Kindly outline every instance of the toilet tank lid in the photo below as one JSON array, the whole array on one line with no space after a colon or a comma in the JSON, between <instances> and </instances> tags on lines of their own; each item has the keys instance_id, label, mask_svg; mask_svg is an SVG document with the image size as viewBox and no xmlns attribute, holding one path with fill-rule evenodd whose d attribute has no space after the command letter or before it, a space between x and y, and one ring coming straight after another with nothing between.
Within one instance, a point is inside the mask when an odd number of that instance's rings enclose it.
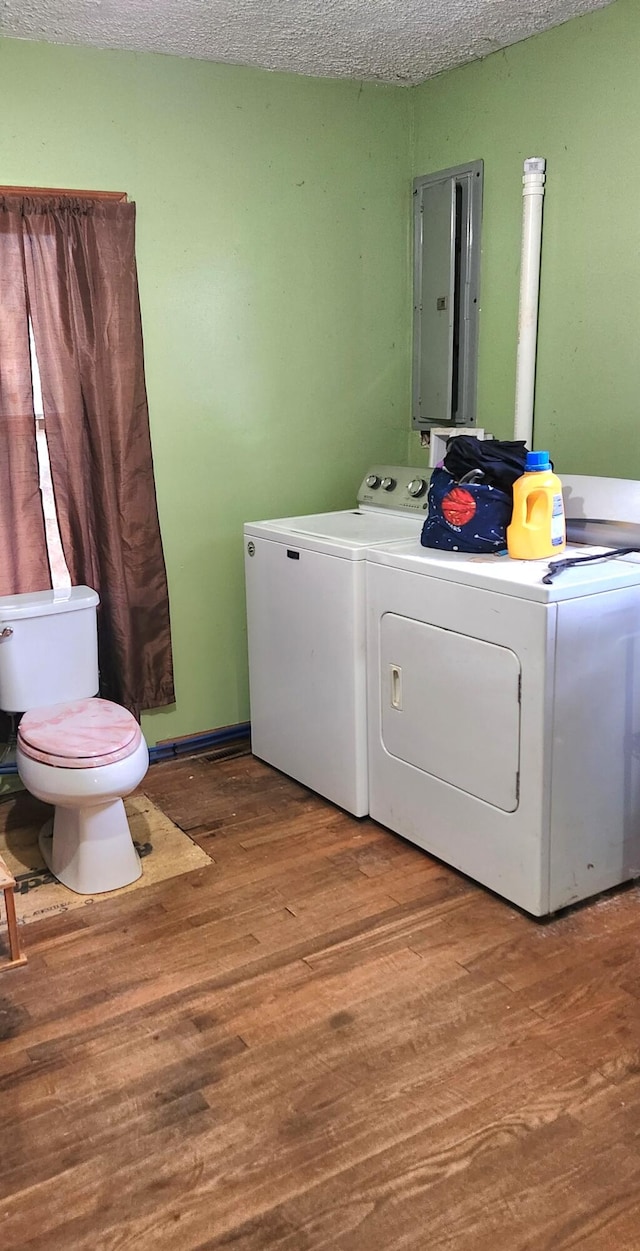
<instances>
[{"instance_id":1,"label":"toilet tank lid","mask_svg":"<svg viewBox=\"0 0 640 1251\"><path fill-rule=\"evenodd\" d=\"M29 618L52 615L94 607L99 603L99 597L95 591L85 586L57 589L0 597L0 622L6 622L23 618Z\"/></svg>"}]
</instances>

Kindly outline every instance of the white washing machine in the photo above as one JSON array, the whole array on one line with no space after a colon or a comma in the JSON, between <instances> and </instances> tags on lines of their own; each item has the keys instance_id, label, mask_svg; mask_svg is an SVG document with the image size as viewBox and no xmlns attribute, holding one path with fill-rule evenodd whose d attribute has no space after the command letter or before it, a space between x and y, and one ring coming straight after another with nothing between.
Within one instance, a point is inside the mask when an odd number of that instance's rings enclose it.
<instances>
[{"instance_id":1,"label":"white washing machine","mask_svg":"<svg viewBox=\"0 0 640 1251\"><path fill-rule=\"evenodd\" d=\"M542 583L548 561L514 561L505 556L466 556L428 550L415 541L367 553L370 813L373 818L533 914L542 916L640 874L640 565L616 560L566 570L550 586ZM582 556L594 549L579 547L572 554Z\"/></svg>"},{"instance_id":2,"label":"white washing machine","mask_svg":"<svg viewBox=\"0 0 640 1251\"><path fill-rule=\"evenodd\" d=\"M371 545L419 536L425 513L429 471L423 468L373 466L362 481L354 510L249 523L244 526L252 746L254 754L359 817L368 812L366 685L365 553Z\"/></svg>"}]
</instances>

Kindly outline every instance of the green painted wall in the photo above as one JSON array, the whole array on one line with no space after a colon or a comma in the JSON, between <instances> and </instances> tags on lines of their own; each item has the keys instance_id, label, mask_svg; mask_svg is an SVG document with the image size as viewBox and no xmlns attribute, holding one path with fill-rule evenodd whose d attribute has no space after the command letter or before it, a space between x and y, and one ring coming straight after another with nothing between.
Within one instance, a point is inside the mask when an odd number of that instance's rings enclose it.
<instances>
[{"instance_id":1,"label":"green painted wall","mask_svg":"<svg viewBox=\"0 0 640 1251\"><path fill-rule=\"evenodd\" d=\"M419 175L481 157L485 163L479 383L479 423L503 438L512 433L520 255L522 161L529 155L547 157L538 353L535 446L550 449L560 470L640 478L640 163L637 158L640 129L640 6L636 0L619 0L613 5L426 83L412 92L415 114L414 175Z\"/></svg>"},{"instance_id":2,"label":"green painted wall","mask_svg":"<svg viewBox=\"0 0 640 1251\"><path fill-rule=\"evenodd\" d=\"M118 53L0 40L0 183L125 190L138 205L137 244L147 375L160 515L169 575L177 682L177 707L145 717L144 728L151 742L239 722L248 716L244 611L242 521L350 505L363 468L372 460L402 461L406 454L409 402L410 93L395 88L295 77L170 57Z\"/></svg>"},{"instance_id":3,"label":"green painted wall","mask_svg":"<svg viewBox=\"0 0 640 1251\"><path fill-rule=\"evenodd\" d=\"M485 166L478 422L504 438L512 431L519 271L522 160L529 155L547 156L548 188L545 203L535 443L550 448L559 469L640 477L640 444L636 432L640 386L640 166L636 159L640 117L640 4L619 0L614 5L412 89L310 79L167 57L64 48L0 39L0 181L5 184L123 189L138 203L138 255L148 383L160 513L170 581L178 700L175 710L147 715L143 725L151 742L241 721L248 716L241 530L244 519L348 506L362 468L373 459L424 463L426 455L409 431L410 359L410 177L482 156Z\"/></svg>"}]
</instances>

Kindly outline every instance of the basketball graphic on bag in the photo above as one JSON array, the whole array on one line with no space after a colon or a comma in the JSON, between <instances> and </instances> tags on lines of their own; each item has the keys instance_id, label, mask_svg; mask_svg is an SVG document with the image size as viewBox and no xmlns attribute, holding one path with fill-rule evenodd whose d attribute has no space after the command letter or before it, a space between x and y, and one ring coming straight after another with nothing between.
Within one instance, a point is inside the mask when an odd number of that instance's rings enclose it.
<instances>
[{"instance_id":1,"label":"basketball graphic on bag","mask_svg":"<svg viewBox=\"0 0 640 1251\"><path fill-rule=\"evenodd\" d=\"M442 513L447 523L455 528L459 528L469 523L475 515L477 506L472 493L457 485L442 499Z\"/></svg>"}]
</instances>

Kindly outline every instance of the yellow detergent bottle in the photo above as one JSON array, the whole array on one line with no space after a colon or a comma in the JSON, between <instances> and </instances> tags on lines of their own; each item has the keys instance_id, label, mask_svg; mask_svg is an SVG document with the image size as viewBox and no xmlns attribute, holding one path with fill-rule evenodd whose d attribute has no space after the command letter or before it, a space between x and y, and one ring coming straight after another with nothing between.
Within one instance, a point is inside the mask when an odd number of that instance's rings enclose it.
<instances>
[{"instance_id":1,"label":"yellow detergent bottle","mask_svg":"<svg viewBox=\"0 0 640 1251\"><path fill-rule=\"evenodd\" d=\"M527 452L524 475L513 484L513 510L511 523L507 529L507 545L509 556L516 559L540 559L561 553L566 545L566 532L561 480L552 472L548 451Z\"/></svg>"}]
</instances>

